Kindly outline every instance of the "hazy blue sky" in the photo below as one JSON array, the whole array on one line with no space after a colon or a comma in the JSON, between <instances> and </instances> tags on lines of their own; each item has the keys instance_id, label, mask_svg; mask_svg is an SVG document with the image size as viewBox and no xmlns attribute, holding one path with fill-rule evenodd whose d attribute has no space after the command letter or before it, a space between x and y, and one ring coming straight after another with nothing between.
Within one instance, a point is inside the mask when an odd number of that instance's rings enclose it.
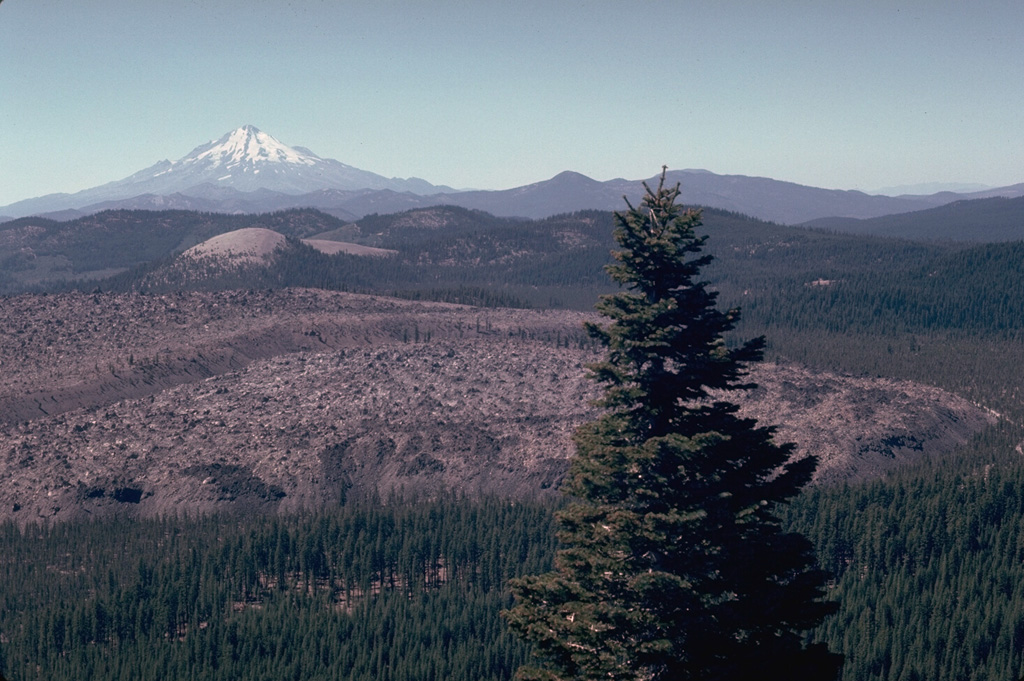
<instances>
[{"instance_id":1,"label":"hazy blue sky","mask_svg":"<svg viewBox=\"0 0 1024 681\"><path fill-rule=\"evenodd\" d=\"M1024 1L726 1L433 1L427 2L277 0L5 0L0 7L0 205L50 192L72 192L126 176L165 158L173 159L248 122L283 141L385 176L415 176L459 187L505 188L542 180L569 168L598 179L649 177L661 168L704 168L717 173L759 175L823 187L872 189L888 185L940 181L1007 185L1024 180Z\"/></svg>"}]
</instances>

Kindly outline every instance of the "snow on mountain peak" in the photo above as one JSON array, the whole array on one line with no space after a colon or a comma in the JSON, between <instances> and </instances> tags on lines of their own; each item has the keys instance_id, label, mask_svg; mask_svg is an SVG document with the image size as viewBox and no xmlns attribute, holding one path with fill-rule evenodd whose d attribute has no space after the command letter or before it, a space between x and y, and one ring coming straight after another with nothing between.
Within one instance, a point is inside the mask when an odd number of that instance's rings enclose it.
<instances>
[{"instance_id":1,"label":"snow on mountain peak","mask_svg":"<svg viewBox=\"0 0 1024 681\"><path fill-rule=\"evenodd\" d=\"M230 132L219 139L197 148L190 154L177 162L184 165L193 164L214 164L229 169L234 169L240 166L280 163L310 166L316 165L321 159L313 154L304 153L285 145L270 135L251 125L245 125Z\"/></svg>"},{"instance_id":2,"label":"snow on mountain peak","mask_svg":"<svg viewBox=\"0 0 1024 681\"><path fill-rule=\"evenodd\" d=\"M130 200L147 195L162 197L180 194L187 199L196 198L204 202L213 195L230 213L238 209L234 201L249 201L247 197L225 199L225 192L250 193L259 191L291 195L301 195L328 190L353 191L385 189L427 195L443 190L422 180L389 178L350 166L333 159L321 157L304 147L290 147L252 125L244 125L215 140L202 144L177 160L162 160L127 177L69 195L56 195L53 200L43 197L13 204L18 212L16 216L84 207Z\"/></svg>"},{"instance_id":3,"label":"snow on mountain peak","mask_svg":"<svg viewBox=\"0 0 1024 681\"><path fill-rule=\"evenodd\" d=\"M220 138L194 148L189 154L175 161L163 161L107 187L119 193L135 192L161 194L189 191L205 183L247 192L263 189L289 194L302 194L325 189L341 189L345 190L390 188L400 191L423 191L423 186L405 180L389 179L368 171L363 171L335 160L323 158L304 147L290 147L252 125L245 125L229 132Z\"/></svg>"}]
</instances>

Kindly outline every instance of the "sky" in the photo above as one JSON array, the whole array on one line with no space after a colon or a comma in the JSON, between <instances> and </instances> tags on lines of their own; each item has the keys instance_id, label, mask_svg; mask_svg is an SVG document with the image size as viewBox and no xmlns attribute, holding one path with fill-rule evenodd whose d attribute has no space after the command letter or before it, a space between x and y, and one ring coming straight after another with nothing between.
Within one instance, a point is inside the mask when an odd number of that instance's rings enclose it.
<instances>
[{"instance_id":1,"label":"sky","mask_svg":"<svg viewBox=\"0 0 1024 681\"><path fill-rule=\"evenodd\" d=\"M88 0L4 0L0 5L0 205L55 192L73 192L125 177L164 159L175 159L241 125L252 124L283 142L388 177L415 177L460 188L505 189L549 178L570 169L599 180L652 177L665 165L672 169L701 168L717 173L763 176L820 187L863 190L930 182L958 182L1002 186L1024 182L1024 2L1017 0L842 1L626 0L619 1L359 0Z\"/></svg>"}]
</instances>

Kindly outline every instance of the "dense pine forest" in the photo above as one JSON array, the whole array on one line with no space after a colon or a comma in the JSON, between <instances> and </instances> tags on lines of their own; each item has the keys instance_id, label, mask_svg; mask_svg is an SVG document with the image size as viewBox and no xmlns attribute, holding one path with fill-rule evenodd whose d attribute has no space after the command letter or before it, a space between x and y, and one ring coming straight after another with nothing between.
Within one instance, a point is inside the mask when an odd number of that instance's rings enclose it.
<instances>
[{"instance_id":1,"label":"dense pine forest","mask_svg":"<svg viewBox=\"0 0 1024 681\"><path fill-rule=\"evenodd\" d=\"M11 679L81 680L248 679L446 679L470 681L505 678L526 659L526 650L506 633L499 613L510 604L506 581L525 570L545 569L554 547L549 509L505 501L451 499L426 503L398 502L334 509L313 514L278 517L210 517L194 520L135 521L0 528L0 626L4 673Z\"/></svg>"},{"instance_id":2,"label":"dense pine forest","mask_svg":"<svg viewBox=\"0 0 1024 681\"><path fill-rule=\"evenodd\" d=\"M844 679L926 680L939 679L1019 679L1024 671L1024 499L1024 467L1012 444L1024 435L1017 427L990 432L958 460L903 472L891 479L837 488L814 488L790 508L790 524L815 542L821 564L834 579L831 591L840 606L840 612L827 621L817 636L847 656Z\"/></svg>"},{"instance_id":3,"label":"dense pine forest","mask_svg":"<svg viewBox=\"0 0 1024 681\"><path fill-rule=\"evenodd\" d=\"M718 258L708 273L724 305L742 305L744 317L736 338L767 335L769 357L852 374L907 378L951 390L1000 413L1004 420L947 460L930 462L866 483L809 488L788 509L787 524L812 539L840 610L816 634L846 657L843 679L872 681L1018 679L1024 674L1024 416L1020 380L1024 357L1024 243L915 242L782 227L719 211L705 212L708 250ZM508 679L529 653L506 632L499 612L509 605L508 578L546 570L554 551L550 507L495 500L445 500L346 506L297 516L104 521L84 524L0 528L0 670L11 681L27 679ZM589 308L608 284L600 268L609 258L611 219L605 213L582 213L539 221L491 220L467 213L456 228L407 239L394 218L372 215L362 223L374 246L397 249L398 257L382 259L324 255L296 244L272 270L244 273L217 285L325 287L485 305ZM155 266L147 263L101 283L105 290L137 290Z\"/></svg>"},{"instance_id":4,"label":"dense pine forest","mask_svg":"<svg viewBox=\"0 0 1024 681\"><path fill-rule=\"evenodd\" d=\"M9 679L294 679L508 679L529 654L505 629L499 612L510 605L507 579L547 569L554 550L550 508L504 501L445 500L426 503L370 504L295 516L109 521L94 523L0 528L0 627L3 670ZM814 540L821 564L832 577L829 593L841 607L817 635L846 656L845 679L1016 679L1024 669L1024 466L1009 444L1023 433L1006 426L983 437L957 461L927 466L868 484L810 489L790 509L788 523Z\"/></svg>"}]
</instances>

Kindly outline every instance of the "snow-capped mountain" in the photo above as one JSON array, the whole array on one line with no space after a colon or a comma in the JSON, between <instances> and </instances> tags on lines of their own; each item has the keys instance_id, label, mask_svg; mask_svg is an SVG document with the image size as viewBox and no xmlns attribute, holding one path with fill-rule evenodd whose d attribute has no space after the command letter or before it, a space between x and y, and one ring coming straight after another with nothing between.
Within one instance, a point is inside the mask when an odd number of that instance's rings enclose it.
<instances>
[{"instance_id":1,"label":"snow-capped mountain","mask_svg":"<svg viewBox=\"0 0 1024 681\"><path fill-rule=\"evenodd\" d=\"M197 147L178 161L162 161L115 184L130 186L134 196L143 193L166 194L185 191L198 185L209 184L245 191L267 189L288 194L302 194L323 189L390 189L398 191L414 191L419 185L414 181L385 177L330 159L322 158L306 148L288 146L250 124L229 132L219 139ZM430 193L438 192L439 188L428 185Z\"/></svg>"},{"instance_id":2,"label":"snow-capped mountain","mask_svg":"<svg viewBox=\"0 0 1024 681\"><path fill-rule=\"evenodd\" d=\"M617 179L600 182L575 172L564 172L548 180L506 190L459 191L415 178L389 178L322 157L303 147L289 146L248 124L198 147L177 161L164 160L121 180L72 194L52 194L0 207L0 220L39 214L63 221L107 209L192 210L231 213L258 213L310 206L347 220L371 213L390 213L420 207L447 204L482 210L496 215L536 218L584 209L612 210L621 208L624 194L639 199L640 181ZM759 177L720 175L704 170L671 170L669 180L681 182L681 202L727 210L785 224L797 224L826 217L865 218L924 210L961 199L1024 196L1024 184L965 194L944 192L925 196L873 196L862 192L824 189Z\"/></svg>"},{"instance_id":3,"label":"snow-capped mountain","mask_svg":"<svg viewBox=\"0 0 1024 681\"><path fill-rule=\"evenodd\" d=\"M163 160L126 178L72 194L53 194L4 206L4 214L15 216L78 208L104 202L119 201L145 195L167 196L172 194L199 195L220 189L244 192L268 191L297 195L323 190L388 190L426 195L455 191L448 187L436 186L417 178L389 178L330 159L322 158L305 147L291 147L251 125L245 125L194 149L187 155L175 161Z\"/></svg>"}]
</instances>

